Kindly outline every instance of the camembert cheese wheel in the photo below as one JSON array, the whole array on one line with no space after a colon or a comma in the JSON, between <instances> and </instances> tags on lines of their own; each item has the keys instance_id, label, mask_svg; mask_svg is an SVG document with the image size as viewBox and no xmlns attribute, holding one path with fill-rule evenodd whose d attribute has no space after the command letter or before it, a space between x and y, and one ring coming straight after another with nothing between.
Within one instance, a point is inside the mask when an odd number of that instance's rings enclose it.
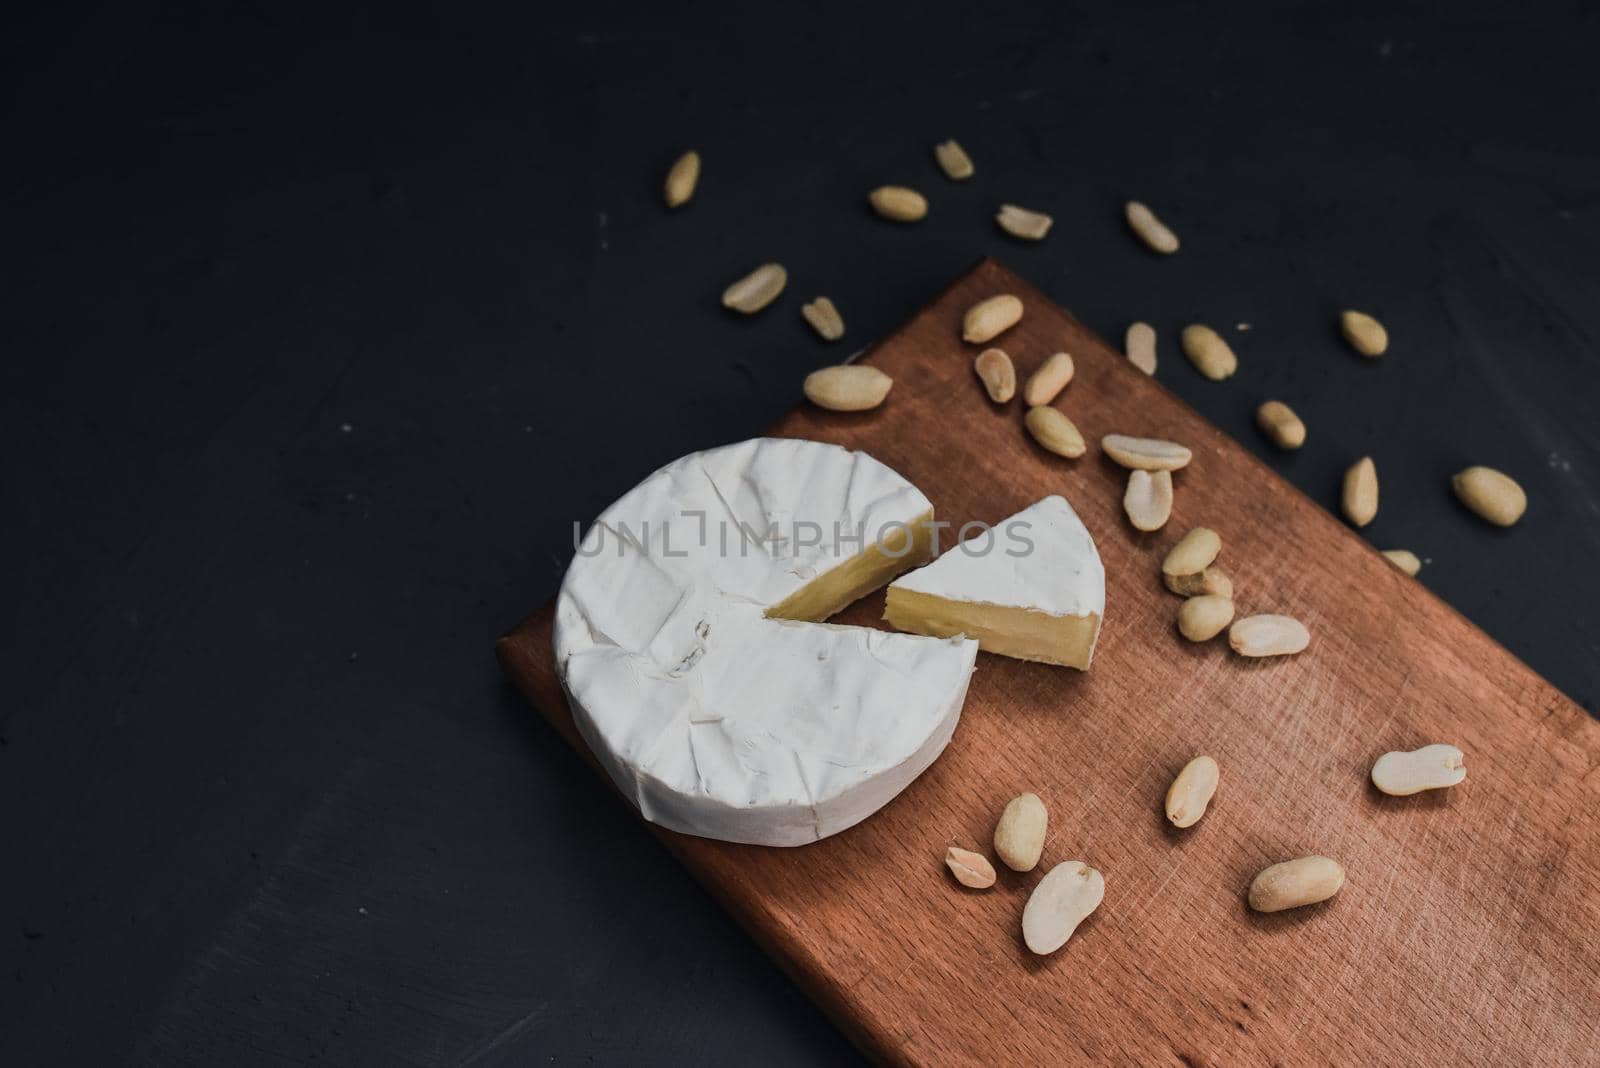
<instances>
[{"instance_id":1,"label":"camembert cheese wheel","mask_svg":"<svg viewBox=\"0 0 1600 1068\"><path fill-rule=\"evenodd\" d=\"M833 445L790 439L756 439L687 456L658 470L605 511L583 537L558 597L554 643L557 665L578 729L617 786L648 820L679 832L738 842L779 846L803 845L848 828L888 803L940 755L957 724L976 656L978 642L825 624L821 620L935 554L931 503L913 485L874 458Z\"/></svg>"}]
</instances>

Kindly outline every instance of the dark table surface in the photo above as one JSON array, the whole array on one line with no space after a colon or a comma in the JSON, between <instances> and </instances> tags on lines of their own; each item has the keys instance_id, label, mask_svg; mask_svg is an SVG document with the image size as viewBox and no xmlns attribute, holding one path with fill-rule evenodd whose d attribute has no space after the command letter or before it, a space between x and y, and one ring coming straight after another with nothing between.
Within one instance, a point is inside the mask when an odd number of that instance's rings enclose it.
<instances>
[{"instance_id":1,"label":"dark table surface","mask_svg":"<svg viewBox=\"0 0 1600 1068\"><path fill-rule=\"evenodd\" d=\"M581 523L649 470L683 452L752 435L797 399L801 375L881 337L981 254L998 255L1113 340L1136 318L1161 328L1161 381L1263 455L1250 413L1269 395L1290 401L1311 426L1308 447L1270 462L1330 507L1344 466L1373 453L1384 491L1372 541L1419 552L1423 581L1589 709L1600 703L1600 126L1595 121L1600 14L1593 4L1462 6L1324 4L1286 13L1202 5L910 5L898 15L768 4L703 15L685 5L395 9L296 16L274 4L14 9L0 43L6 89L0 431L7 590L0 655L10 692L0 707L0 1063L839 1063L853 1051L500 679L491 642L554 591ZM1513 472L1532 499L1525 522L1505 533L1468 517L1447 492L1448 474L1477 461ZM1205 383L1177 354L1176 328L1196 317L1227 327L1243 366L1228 384ZM724 284L773 258L790 268L791 291L760 318L735 321L717 305ZM1119 216L1130 195L1153 203L1183 236L1182 253L1163 261L1131 242ZM884 181L918 185L933 201L927 222L898 228L870 216L863 195ZM1331 321L1353 304L1390 325L1392 354L1368 363L1341 346ZM673 215L658 200L663 170L687 146L706 158L699 197ZM1056 230L1038 246L1010 241L990 221L1002 199L1053 212ZM850 332L831 348L809 335L797 306L819 292L833 296ZM935 170L929 146L953 135L974 155L978 177L952 185Z\"/></svg>"}]
</instances>

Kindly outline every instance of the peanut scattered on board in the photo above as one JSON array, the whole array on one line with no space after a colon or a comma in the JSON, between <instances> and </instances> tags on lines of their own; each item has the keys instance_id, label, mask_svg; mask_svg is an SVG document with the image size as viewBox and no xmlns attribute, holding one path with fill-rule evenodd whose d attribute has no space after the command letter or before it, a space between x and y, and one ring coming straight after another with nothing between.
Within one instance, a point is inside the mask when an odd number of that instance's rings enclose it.
<instances>
[{"instance_id":1,"label":"peanut scattered on board","mask_svg":"<svg viewBox=\"0 0 1600 1068\"><path fill-rule=\"evenodd\" d=\"M1031 407L1050 404L1072 380L1075 369L1072 357L1064 352L1058 352L1049 357L1028 379L1024 389L1024 402Z\"/></svg>"},{"instance_id":2,"label":"peanut scattered on board","mask_svg":"<svg viewBox=\"0 0 1600 1068\"><path fill-rule=\"evenodd\" d=\"M1293 617L1273 614L1258 614L1234 621L1229 631L1229 642L1233 650L1240 655L1253 658L1290 655L1303 651L1309 644L1310 636L1306 627Z\"/></svg>"},{"instance_id":3,"label":"peanut scattered on board","mask_svg":"<svg viewBox=\"0 0 1600 1068\"><path fill-rule=\"evenodd\" d=\"M1123 499L1124 511L1135 528L1146 533L1161 529L1170 517L1173 500L1173 487L1170 469L1149 470L1135 469L1130 471Z\"/></svg>"},{"instance_id":4,"label":"peanut scattered on board","mask_svg":"<svg viewBox=\"0 0 1600 1068\"><path fill-rule=\"evenodd\" d=\"M997 348L983 350L975 359L974 368L992 401L1001 404L1008 402L1016 393L1016 377L1013 364L1007 352Z\"/></svg>"},{"instance_id":5,"label":"peanut scattered on board","mask_svg":"<svg viewBox=\"0 0 1600 1068\"><path fill-rule=\"evenodd\" d=\"M1038 864L1046 835L1048 818L1044 804L1038 796L1030 792L1021 794L1008 802L995 828L993 842L996 855L1012 870L1020 872L1030 871Z\"/></svg>"},{"instance_id":6,"label":"peanut scattered on board","mask_svg":"<svg viewBox=\"0 0 1600 1068\"><path fill-rule=\"evenodd\" d=\"M1201 595L1188 598L1180 607L1177 618L1178 629L1184 638L1195 643L1208 641L1226 629L1234 617L1234 604L1231 598L1215 595Z\"/></svg>"},{"instance_id":7,"label":"peanut scattered on board","mask_svg":"<svg viewBox=\"0 0 1600 1068\"><path fill-rule=\"evenodd\" d=\"M1423 791L1452 787L1466 778L1463 752L1453 745L1437 743L1408 752L1391 751L1384 754L1373 764L1370 777L1375 787L1385 794L1396 796L1409 796Z\"/></svg>"},{"instance_id":8,"label":"peanut scattered on board","mask_svg":"<svg viewBox=\"0 0 1600 1068\"><path fill-rule=\"evenodd\" d=\"M1260 872L1251 884L1248 897L1250 907L1257 912L1274 912L1324 901L1338 893L1345 881L1345 872L1337 862L1324 856L1312 855L1272 865Z\"/></svg>"},{"instance_id":9,"label":"peanut scattered on board","mask_svg":"<svg viewBox=\"0 0 1600 1068\"><path fill-rule=\"evenodd\" d=\"M1102 874L1083 861L1071 860L1054 866L1035 887L1025 906L1022 920L1023 940L1030 951L1039 955L1047 955L1060 949L1071 937L1077 928L1100 904L1104 896L1104 879Z\"/></svg>"},{"instance_id":10,"label":"peanut scattered on board","mask_svg":"<svg viewBox=\"0 0 1600 1068\"><path fill-rule=\"evenodd\" d=\"M1023 305L1019 298L1010 294L999 294L979 302L971 307L965 314L963 322L963 339L969 343L984 344L1018 323L1023 315Z\"/></svg>"},{"instance_id":11,"label":"peanut scattered on board","mask_svg":"<svg viewBox=\"0 0 1600 1068\"><path fill-rule=\"evenodd\" d=\"M875 408L883 402L893 385L893 379L878 368L862 364L827 367L811 373L805 380L803 388L807 398L820 407L839 412L858 412Z\"/></svg>"},{"instance_id":12,"label":"peanut scattered on board","mask_svg":"<svg viewBox=\"0 0 1600 1068\"><path fill-rule=\"evenodd\" d=\"M1217 789L1220 778L1220 770L1215 759L1207 755L1200 755L1189 761L1174 779L1166 795L1165 808L1167 817L1174 826L1181 828L1191 827L1203 817Z\"/></svg>"},{"instance_id":13,"label":"peanut scattered on board","mask_svg":"<svg viewBox=\"0 0 1600 1068\"><path fill-rule=\"evenodd\" d=\"M1057 409L1047 406L1029 408L1025 417L1025 426L1038 444L1049 452L1071 459L1081 457L1087 448L1079 430L1066 415Z\"/></svg>"},{"instance_id":14,"label":"peanut scattered on board","mask_svg":"<svg viewBox=\"0 0 1600 1068\"><path fill-rule=\"evenodd\" d=\"M975 889L983 889L993 886L997 878L995 870L987 858L978 853L951 845L947 850L945 862L955 879L964 886Z\"/></svg>"}]
</instances>

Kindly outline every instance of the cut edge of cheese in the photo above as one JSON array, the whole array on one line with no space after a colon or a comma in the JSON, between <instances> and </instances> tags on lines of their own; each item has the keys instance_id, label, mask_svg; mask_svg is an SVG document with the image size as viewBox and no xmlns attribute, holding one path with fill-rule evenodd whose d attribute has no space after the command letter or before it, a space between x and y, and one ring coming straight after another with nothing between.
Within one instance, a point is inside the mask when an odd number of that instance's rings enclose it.
<instances>
[{"instance_id":1,"label":"cut edge of cheese","mask_svg":"<svg viewBox=\"0 0 1600 1068\"><path fill-rule=\"evenodd\" d=\"M825 620L866 595L880 588L908 570L927 564L935 557L937 550L934 514L931 508L908 524L890 526L879 541L857 555L818 577L766 611L767 618L813 622Z\"/></svg>"},{"instance_id":2,"label":"cut edge of cheese","mask_svg":"<svg viewBox=\"0 0 1600 1068\"><path fill-rule=\"evenodd\" d=\"M978 640L981 650L1009 657L1087 670L1091 664L1104 610L1104 570L1090 534L1064 497L1052 494L997 525L991 532L952 548L930 564L895 581L888 589L884 619L899 630L941 637L964 636Z\"/></svg>"}]
</instances>

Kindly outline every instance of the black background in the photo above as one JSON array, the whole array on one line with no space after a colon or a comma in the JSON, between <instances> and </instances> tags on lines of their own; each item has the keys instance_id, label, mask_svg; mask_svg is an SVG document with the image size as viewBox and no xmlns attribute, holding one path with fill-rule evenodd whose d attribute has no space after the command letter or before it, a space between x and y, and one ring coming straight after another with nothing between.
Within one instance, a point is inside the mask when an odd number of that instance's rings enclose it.
<instances>
[{"instance_id":1,"label":"black background","mask_svg":"<svg viewBox=\"0 0 1600 1068\"><path fill-rule=\"evenodd\" d=\"M1000 256L1110 339L1139 317L1161 329L1160 379L1252 449L1266 452L1249 415L1269 395L1290 401L1311 426L1306 449L1271 462L1330 507L1344 466L1371 452L1384 488L1373 543L1417 550L1425 582L1592 712L1600 698L1600 461L1595 364L1600 317L1596 6L1528 3L1431 14L1432 5L925 5L901 8L510 6L294 13L277 4L14 10L0 39L6 88L0 430L6 580L0 718L0 1063L826 1063L854 1057L847 1044L500 680L492 640L552 594L571 551L572 529L664 460L755 433L797 399L801 375L881 337L983 253ZM1503 533L1472 519L1448 495L1447 475L1473 461L1513 472L1533 502L1522 525ZM1206 383L1176 353L1176 328L1196 317L1227 328L1242 361L1233 381ZM791 290L748 322L717 307L726 283L772 258L789 266ZM1128 196L1151 202L1184 238L1182 253L1160 260L1132 242L1119 217ZM1395 338L1388 358L1366 362L1342 347L1331 323L1345 305L1378 313ZM933 202L927 222L898 228L870 216L864 193L884 181L920 186ZM675 215L659 205L663 170L687 146L706 157L699 196ZM990 221L1002 199L1054 213L1056 230L1039 246L1011 242ZM819 292L834 297L850 330L835 347L809 335L797 306ZM946 183L929 148L953 135L973 154L977 178Z\"/></svg>"}]
</instances>

